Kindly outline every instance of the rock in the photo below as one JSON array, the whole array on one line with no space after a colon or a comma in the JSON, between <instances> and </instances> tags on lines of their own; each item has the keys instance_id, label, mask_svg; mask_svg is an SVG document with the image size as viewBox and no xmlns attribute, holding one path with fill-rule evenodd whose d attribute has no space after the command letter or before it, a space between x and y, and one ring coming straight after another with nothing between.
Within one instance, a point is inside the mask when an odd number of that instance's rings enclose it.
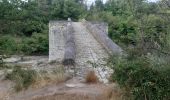
<instances>
[{"instance_id":1,"label":"rock","mask_svg":"<svg viewBox=\"0 0 170 100\"><path fill-rule=\"evenodd\" d=\"M69 83L71 84L66 84L66 87L73 88L80 88L85 86L85 84L79 83L74 83L76 84L72 83L73 84Z\"/></svg>"},{"instance_id":2,"label":"rock","mask_svg":"<svg viewBox=\"0 0 170 100\"><path fill-rule=\"evenodd\" d=\"M6 63L15 63L20 61L21 59L21 57L13 57L4 59L2 60Z\"/></svg>"},{"instance_id":3,"label":"rock","mask_svg":"<svg viewBox=\"0 0 170 100\"><path fill-rule=\"evenodd\" d=\"M102 82L106 84L109 82L109 79L108 79L111 75L113 71L111 68L107 67L96 66L98 67L94 69L96 74L98 77L100 82Z\"/></svg>"}]
</instances>

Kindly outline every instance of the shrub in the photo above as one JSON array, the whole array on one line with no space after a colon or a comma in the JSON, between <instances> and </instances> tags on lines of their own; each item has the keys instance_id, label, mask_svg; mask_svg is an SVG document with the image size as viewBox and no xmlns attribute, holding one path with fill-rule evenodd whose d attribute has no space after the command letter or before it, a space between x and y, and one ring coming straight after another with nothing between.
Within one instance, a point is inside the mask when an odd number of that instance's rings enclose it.
<instances>
[{"instance_id":1,"label":"shrub","mask_svg":"<svg viewBox=\"0 0 170 100\"><path fill-rule=\"evenodd\" d=\"M28 20L29 21L26 21L24 26L23 27L22 32L23 32L25 36L33 36L31 35L35 32L39 33L43 31L46 27L46 25L40 22L36 21L32 21Z\"/></svg>"},{"instance_id":2,"label":"shrub","mask_svg":"<svg viewBox=\"0 0 170 100\"><path fill-rule=\"evenodd\" d=\"M33 55L31 54L41 55L48 54L48 50L49 46L48 41L48 34L46 34L47 32L43 33L35 33L30 37L20 37L4 36L0 37L0 55L5 55L3 54L7 55L20 54Z\"/></svg>"},{"instance_id":3,"label":"shrub","mask_svg":"<svg viewBox=\"0 0 170 100\"><path fill-rule=\"evenodd\" d=\"M31 84L35 82L37 74L36 71L33 70L23 69L19 66L15 66L12 71L12 72L7 74L6 77L6 79L8 79L15 82L15 86L14 87L16 91L19 91L23 89L27 89Z\"/></svg>"},{"instance_id":4,"label":"shrub","mask_svg":"<svg viewBox=\"0 0 170 100\"><path fill-rule=\"evenodd\" d=\"M116 62L115 65L114 69L115 71L113 75L113 80L117 82L121 87L125 88L126 91L131 98L131 100L168 100L170 97L170 70L169 65L164 65L164 64L157 66L154 65L156 64L151 63L149 58L147 56L135 57L134 58L135 59L126 59L129 58L133 58L132 57L128 57L130 56L123 58Z\"/></svg>"},{"instance_id":5,"label":"shrub","mask_svg":"<svg viewBox=\"0 0 170 100\"><path fill-rule=\"evenodd\" d=\"M89 83L97 83L98 82L98 78L95 73L94 71L89 71L87 74L86 78L86 82Z\"/></svg>"},{"instance_id":6,"label":"shrub","mask_svg":"<svg viewBox=\"0 0 170 100\"><path fill-rule=\"evenodd\" d=\"M32 55L33 54L37 55L44 54L48 54L48 46L49 48L48 44L49 46L48 42L48 38L47 34L44 34L34 33L31 38L26 38L25 41L24 39L22 44L21 51L25 54Z\"/></svg>"},{"instance_id":7,"label":"shrub","mask_svg":"<svg viewBox=\"0 0 170 100\"><path fill-rule=\"evenodd\" d=\"M14 38L11 36L4 36L0 38L0 52L1 56L3 54L10 54L17 53L18 49L18 45Z\"/></svg>"}]
</instances>

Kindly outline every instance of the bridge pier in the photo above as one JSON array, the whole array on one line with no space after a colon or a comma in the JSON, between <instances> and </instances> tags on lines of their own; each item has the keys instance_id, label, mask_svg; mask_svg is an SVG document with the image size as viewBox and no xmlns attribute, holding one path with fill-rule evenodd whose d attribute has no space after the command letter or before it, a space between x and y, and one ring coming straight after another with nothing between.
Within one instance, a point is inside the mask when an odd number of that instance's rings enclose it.
<instances>
[{"instance_id":1,"label":"bridge pier","mask_svg":"<svg viewBox=\"0 0 170 100\"><path fill-rule=\"evenodd\" d=\"M116 44L111 41L107 35L107 29L104 29L108 26L105 24L101 25L98 23L91 24L80 22L60 21L51 21L49 25L49 61L55 61L59 62L63 64L65 68L65 71L72 74L72 76L80 77L81 78L85 78L89 70L95 70L96 74L99 78L101 82L107 83L108 81L107 82L108 74L109 76L111 71L112 73L112 69L108 68L107 69L107 65L102 65L105 63L104 59L109 57L110 53L109 51L111 51L111 55L114 51L119 52L121 52L121 50ZM96 66L93 65L98 65Z\"/></svg>"}]
</instances>

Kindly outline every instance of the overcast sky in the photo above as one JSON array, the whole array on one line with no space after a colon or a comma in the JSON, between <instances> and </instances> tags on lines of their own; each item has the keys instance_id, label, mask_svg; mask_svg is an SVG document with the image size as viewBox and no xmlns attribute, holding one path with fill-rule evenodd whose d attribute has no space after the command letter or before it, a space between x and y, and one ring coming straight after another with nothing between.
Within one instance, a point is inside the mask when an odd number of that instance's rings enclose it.
<instances>
[{"instance_id":1,"label":"overcast sky","mask_svg":"<svg viewBox=\"0 0 170 100\"><path fill-rule=\"evenodd\" d=\"M90 4L96 0L87 0L88 4ZM157 0L149 0L147 1L154 2L159 1ZM103 0L103 2L106 2L108 0Z\"/></svg>"},{"instance_id":2,"label":"overcast sky","mask_svg":"<svg viewBox=\"0 0 170 100\"><path fill-rule=\"evenodd\" d=\"M157 0L148 0L151 2L155 2L159 0Z\"/></svg>"}]
</instances>

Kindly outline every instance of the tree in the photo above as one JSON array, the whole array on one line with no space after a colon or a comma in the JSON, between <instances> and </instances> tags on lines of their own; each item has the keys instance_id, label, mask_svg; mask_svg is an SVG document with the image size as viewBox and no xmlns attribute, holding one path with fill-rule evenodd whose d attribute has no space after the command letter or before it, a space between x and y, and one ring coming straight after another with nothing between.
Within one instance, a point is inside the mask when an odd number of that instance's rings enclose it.
<instances>
[{"instance_id":1,"label":"tree","mask_svg":"<svg viewBox=\"0 0 170 100\"><path fill-rule=\"evenodd\" d=\"M100 11L104 10L104 5L102 0L96 0L95 2L95 6L98 11Z\"/></svg>"},{"instance_id":2,"label":"tree","mask_svg":"<svg viewBox=\"0 0 170 100\"><path fill-rule=\"evenodd\" d=\"M69 17L73 19L78 20L80 16L83 12L84 10L85 12L85 7L80 5L80 3L76 0L57 0L53 5L52 9L51 10L52 15L52 19L65 19L69 18Z\"/></svg>"}]
</instances>

